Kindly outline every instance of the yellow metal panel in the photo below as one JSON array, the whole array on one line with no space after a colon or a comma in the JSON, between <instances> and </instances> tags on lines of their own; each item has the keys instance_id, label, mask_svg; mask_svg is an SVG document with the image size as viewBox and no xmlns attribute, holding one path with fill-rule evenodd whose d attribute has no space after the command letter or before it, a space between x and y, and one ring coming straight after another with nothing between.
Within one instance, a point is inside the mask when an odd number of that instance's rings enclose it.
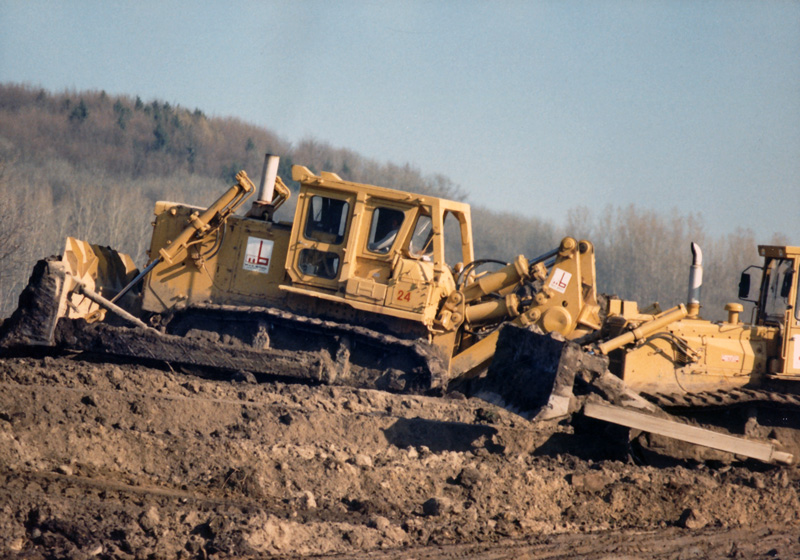
<instances>
[{"instance_id":1,"label":"yellow metal panel","mask_svg":"<svg viewBox=\"0 0 800 560\"><path fill-rule=\"evenodd\" d=\"M433 319L436 312L436 305L430 306L434 286L433 281L434 274L432 263L411 259L399 259L393 271L392 280L389 284L385 300L385 305L392 308L408 310L420 316L424 315L426 324Z\"/></svg>"},{"instance_id":2,"label":"yellow metal panel","mask_svg":"<svg viewBox=\"0 0 800 560\"><path fill-rule=\"evenodd\" d=\"M674 392L714 390L742 386L766 374L768 356L773 355L777 348L777 330L740 324L716 323L700 320L683 320L672 324L666 330L667 335L652 336L642 345L626 352L624 358L623 380L634 390L642 392ZM692 360L678 350L672 335L696 353L696 359Z\"/></svg>"},{"instance_id":3,"label":"yellow metal panel","mask_svg":"<svg viewBox=\"0 0 800 560\"><path fill-rule=\"evenodd\" d=\"M385 301L387 306L411 311L416 314L420 315L424 313L430 289L430 285L418 284L413 282L401 281L391 283L386 293Z\"/></svg>"},{"instance_id":4,"label":"yellow metal panel","mask_svg":"<svg viewBox=\"0 0 800 560\"><path fill-rule=\"evenodd\" d=\"M278 289L278 285L283 282L285 275L285 265L289 234L289 229L267 222L252 220L236 220L227 233L227 239L220 251L214 295L215 302L226 300L232 304L238 301L257 302L263 305L272 304L284 298L283 293Z\"/></svg>"},{"instance_id":5,"label":"yellow metal panel","mask_svg":"<svg viewBox=\"0 0 800 560\"><path fill-rule=\"evenodd\" d=\"M322 292L312 289L282 285L281 290L295 294L307 296L311 298L344 304L350 307L358 310L381 314L393 317L419 322L421 318L419 314L407 312L401 310L388 308L381 305L375 305L346 298L333 294Z\"/></svg>"},{"instance_id":6,"label":"yellow metal panel","mask_svg":"<svg viewBox=\"0 0 800 560\"><path fill-rule=\"evenodd\" d=\"M387 288L386 284L377 283L373 279L351 278L347 280L346 289L346 297L350 299L363 300L374 303L384 301L386 296Z\"/></svg>"}]
</instances>

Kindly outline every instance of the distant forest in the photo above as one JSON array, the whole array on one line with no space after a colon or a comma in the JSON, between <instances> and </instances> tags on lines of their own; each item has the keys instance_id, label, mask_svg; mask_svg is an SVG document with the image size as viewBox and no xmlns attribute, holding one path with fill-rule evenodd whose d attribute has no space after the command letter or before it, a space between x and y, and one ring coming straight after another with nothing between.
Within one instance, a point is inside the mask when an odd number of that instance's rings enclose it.
<instances>
[{"instance_id":1,"label":"distant forest","mask_svg":"<svg viewBox=\"0 0 800 560\"><path fill-rule=\"evenodd\" d=\"M426 175L411 164L382 163L311 138L293 144L266 129L232 118L207 117L201 109L188 109L165 102L93 91L53 93L18 84L0 84L0 235L0 316L7 316L16 306L17 297L37 259L61 252L66 235L113 247L132 255L140 267L145 264L154 203L158 200L174 200L203 206L212 203L242 168L253 178L259 178L265 152L282 156L279 173L289 184L291 165L300 163L316 171L332 171L349 180L470 201L462 188L441 174ZM739 272L757 261L756 242L750 230L740 230L718 237L705 233L700 218L668 209L658 212L633 206L617 207L600 200L591 207L576 207L566 216L540 217L501 213L473 204L473 225L477 258L510 259L520 253L532 258L556 246L564 235L592 240L596 248L599 291L639 301L642 308L657 300L666 308L686 299L691 240L701 244L705 256L704 317L722 318L724 303L735 300ZM278 217L291 221L291 207ZM783 239L757 240L776 243Z\"/></svg>"}]
</instances>

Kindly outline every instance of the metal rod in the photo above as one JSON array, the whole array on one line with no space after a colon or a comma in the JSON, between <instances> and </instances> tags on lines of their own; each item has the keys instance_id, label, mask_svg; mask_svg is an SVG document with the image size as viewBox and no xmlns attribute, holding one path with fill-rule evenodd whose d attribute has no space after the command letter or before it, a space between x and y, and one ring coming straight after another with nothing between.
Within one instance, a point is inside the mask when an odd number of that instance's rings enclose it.
<instances>
[{"instance_id":1,"label":"metal rod","mask_svg":"<svg viewBox=\"0 0 800 560\"><path fill-rule=\"evenodd\" d=\"M557 255L560 249L556 248L533 259L529 261L531 265L533 265L551 258Z\"/></svg>"},{"instance_id":2,"label":"metal rod","mask_svg":"<svg viewBox=\"0 0 800 560\"><path fill-rule=\"evenodd\" d=\"M84 284L75 279L77 285L78 291L86 296L93 301L131 323L141 328L148 330L154 330L142 321L89 288Z\"/></svg>"},{"instance_id":3,"label":"metal rod","mask_svg":"<svg viewBox=\"0 0 800 560\"><path fill-rule=\"evenodd\" d=\"M114 303L122 297L132 288L148 273L161 261L161 257L159 257L152 262L115 296L111 299L109 303Z\"/></svg>"}]
</instances>

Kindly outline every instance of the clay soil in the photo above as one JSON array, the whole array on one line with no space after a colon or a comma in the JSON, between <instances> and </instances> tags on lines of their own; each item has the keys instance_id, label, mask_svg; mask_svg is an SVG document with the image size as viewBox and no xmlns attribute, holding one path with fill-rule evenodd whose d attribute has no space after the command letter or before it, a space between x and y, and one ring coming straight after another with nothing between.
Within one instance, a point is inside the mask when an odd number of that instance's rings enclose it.
<instances>
[{"instance_id":1,"label":"clay soil","mask_svg":"<svg viewBox=\"0 0 800 560\"><path fill-rule=\"evenodd\" d=\"M378 391L262 381L241 374L238 381L217 380L206 372L174 371L167 366L104 362L79 356L20 356L0 358L0 555L4 558L357 558L361 559L636 558L800 558L800 472L794 467L764 467L756 464L679 462L646 465L633 461L620 431L580 421L535 425L498 407L454 393L441 398L397 395Z\"/></svg>"}]
</instances>

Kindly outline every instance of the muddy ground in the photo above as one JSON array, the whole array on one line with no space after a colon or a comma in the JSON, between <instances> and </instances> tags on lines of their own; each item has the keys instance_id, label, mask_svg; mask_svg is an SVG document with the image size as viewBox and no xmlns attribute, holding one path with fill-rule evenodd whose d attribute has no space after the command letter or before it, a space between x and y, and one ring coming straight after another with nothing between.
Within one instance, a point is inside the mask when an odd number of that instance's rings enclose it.
<instances>
[{"instance_id":1,"label":"muddy ground","mask_svg":"<svg viewBox=\"0 0 800 560\"><path fill-rule=\"evenodd\" d=\"M800 558L800 471L793 467L688 462L643 465L633 461L620 431L584 422L534 425L486 402L454 394L441 398L395 395L377 391L256 381L243 374L237 382L214 380L204 372L186 373L163 366L108 363L76 356L0 357L0 556L7 558L182 558L337 557L366 559L543 558Z\"/></svg>"}]
</instances>

